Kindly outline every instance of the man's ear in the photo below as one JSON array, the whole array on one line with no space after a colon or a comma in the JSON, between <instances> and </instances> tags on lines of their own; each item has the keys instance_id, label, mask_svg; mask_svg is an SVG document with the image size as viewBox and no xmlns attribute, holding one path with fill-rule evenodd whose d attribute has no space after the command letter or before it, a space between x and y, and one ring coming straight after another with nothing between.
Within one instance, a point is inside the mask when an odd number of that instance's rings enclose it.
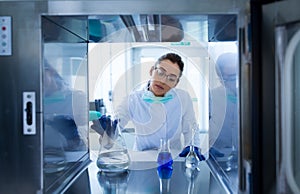
<instances>
[{"instance_id":1,"label":"man's ear","mask_svg":"<svg viewBox=\"0 0 300 194\"><path fill-rule=\"evenodd\" d=\"M154 67L154 66L152 66L149 72L149 73L151 77L155 68Z\"/></svg>"}]
</instances>

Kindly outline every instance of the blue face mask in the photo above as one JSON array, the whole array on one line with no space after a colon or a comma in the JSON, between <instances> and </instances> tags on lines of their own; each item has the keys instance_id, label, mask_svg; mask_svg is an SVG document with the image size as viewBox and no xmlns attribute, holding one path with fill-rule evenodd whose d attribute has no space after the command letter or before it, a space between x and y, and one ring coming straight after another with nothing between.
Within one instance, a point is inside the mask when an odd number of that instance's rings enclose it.
<instances>
[{"instance_id":1,"label":"blue face mask","mask_svg":"<svg viewBox=\"0 0 300 194\"><path fill-rule=\"evenodd\" d=\"M165 103L174 98L173 97L171 94L168 94L163 97L159 97L155 96L152 92L148 91L147 91L143 94L142 99L145 101L149 103Z\"/></svg>"}]
</instances>

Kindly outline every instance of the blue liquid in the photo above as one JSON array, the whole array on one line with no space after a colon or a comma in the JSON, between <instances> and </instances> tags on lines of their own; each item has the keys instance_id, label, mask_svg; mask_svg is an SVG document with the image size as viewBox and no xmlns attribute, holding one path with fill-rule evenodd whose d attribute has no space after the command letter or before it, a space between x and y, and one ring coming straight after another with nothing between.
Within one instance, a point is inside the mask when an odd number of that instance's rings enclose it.
<instances>
[{"instance_id":1,"label":"blue liquid","mask_svg":"<svg viewBox=\"0 0 300 194\"><path fill-rule=\"evenodd\" d=\"M168 179L170 178L172 174L173 168L172 166L173 162L172 156L170 152L160 152L157 159L157 163L158 165L157 170L159 177L159 178L164 179Z\"/></svg>"},{"instance_id":2,"label":"blue liquid","mask_svg":"<svg viewBox=\"0 0 300 194\"><path fill-rule=\"evenodd\" d=\"M172 156L170 152L160 152L157 159L158 166L171 167L172 167L173 161Z\"/></svg>"},{"instance_id":3,"label":"blue liquid","mask_svg":"<svg viewBox=\"0 0 300 194\"><path fill-rule=\"evenodd\" d=\"M160 166L157 168L157 172L160 179L167 179L171 178L173 169L171 166L171 168Z\"/></svg>"}]
</instances>

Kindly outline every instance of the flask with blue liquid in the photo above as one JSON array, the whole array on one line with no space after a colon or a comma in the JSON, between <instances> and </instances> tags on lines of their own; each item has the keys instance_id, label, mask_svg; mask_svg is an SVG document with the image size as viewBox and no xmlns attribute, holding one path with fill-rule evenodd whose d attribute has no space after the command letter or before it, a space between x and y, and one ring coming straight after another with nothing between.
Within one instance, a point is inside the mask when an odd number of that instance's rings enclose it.
<instances>
[{"instance_id":1,"label":"flask with blue liquid","mask_svg":"<svg viewBox=\"0 0 300 194\"><path fill-rule=\"evenodd\" d=\"M167 179L171 177L173 168L173 162L172 155L170 151L169 144L169 140L163 139L161 139L160 145L160 149L158 154L157 161L158 166L157 168L159 177L165 179Z\"/></svg>"},{"instance_id":2,"label":"flask with blue liquid","mask_svg":"<svg viewBox=\"0 0 300 194\"><path fill-rule=\"evenodd\" d=\"M160 193L162 194L166 194L170 193L170 180L172 175L173 169L173 162L172 155L170 151L169 140L163 139L161 139L160 146L160 148L157 159L157 166L158 164L157 171L160 183Z\"/></svg>"}]
</instances>

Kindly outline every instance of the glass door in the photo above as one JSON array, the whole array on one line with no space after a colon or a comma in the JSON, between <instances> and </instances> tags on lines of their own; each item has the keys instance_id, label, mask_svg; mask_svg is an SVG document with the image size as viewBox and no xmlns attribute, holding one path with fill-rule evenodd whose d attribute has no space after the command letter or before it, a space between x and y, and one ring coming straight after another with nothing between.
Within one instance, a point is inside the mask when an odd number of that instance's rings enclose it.
<instances>
[{"instance_id":1,"label":"glass door","mask_svg":"<svg viewBox=\"0 0 300 194\"><path fill-rule=\"evenodd\" d=\"M44 185L46 193L62 192L75 176L86 167L89 158L88 151L88 134L89 130L88 121L88 93L87 48L87 21L86 17L78 17L42 16L43 54L42 78L43 104L43 143Z\"/></svg>"}]
</instances>

